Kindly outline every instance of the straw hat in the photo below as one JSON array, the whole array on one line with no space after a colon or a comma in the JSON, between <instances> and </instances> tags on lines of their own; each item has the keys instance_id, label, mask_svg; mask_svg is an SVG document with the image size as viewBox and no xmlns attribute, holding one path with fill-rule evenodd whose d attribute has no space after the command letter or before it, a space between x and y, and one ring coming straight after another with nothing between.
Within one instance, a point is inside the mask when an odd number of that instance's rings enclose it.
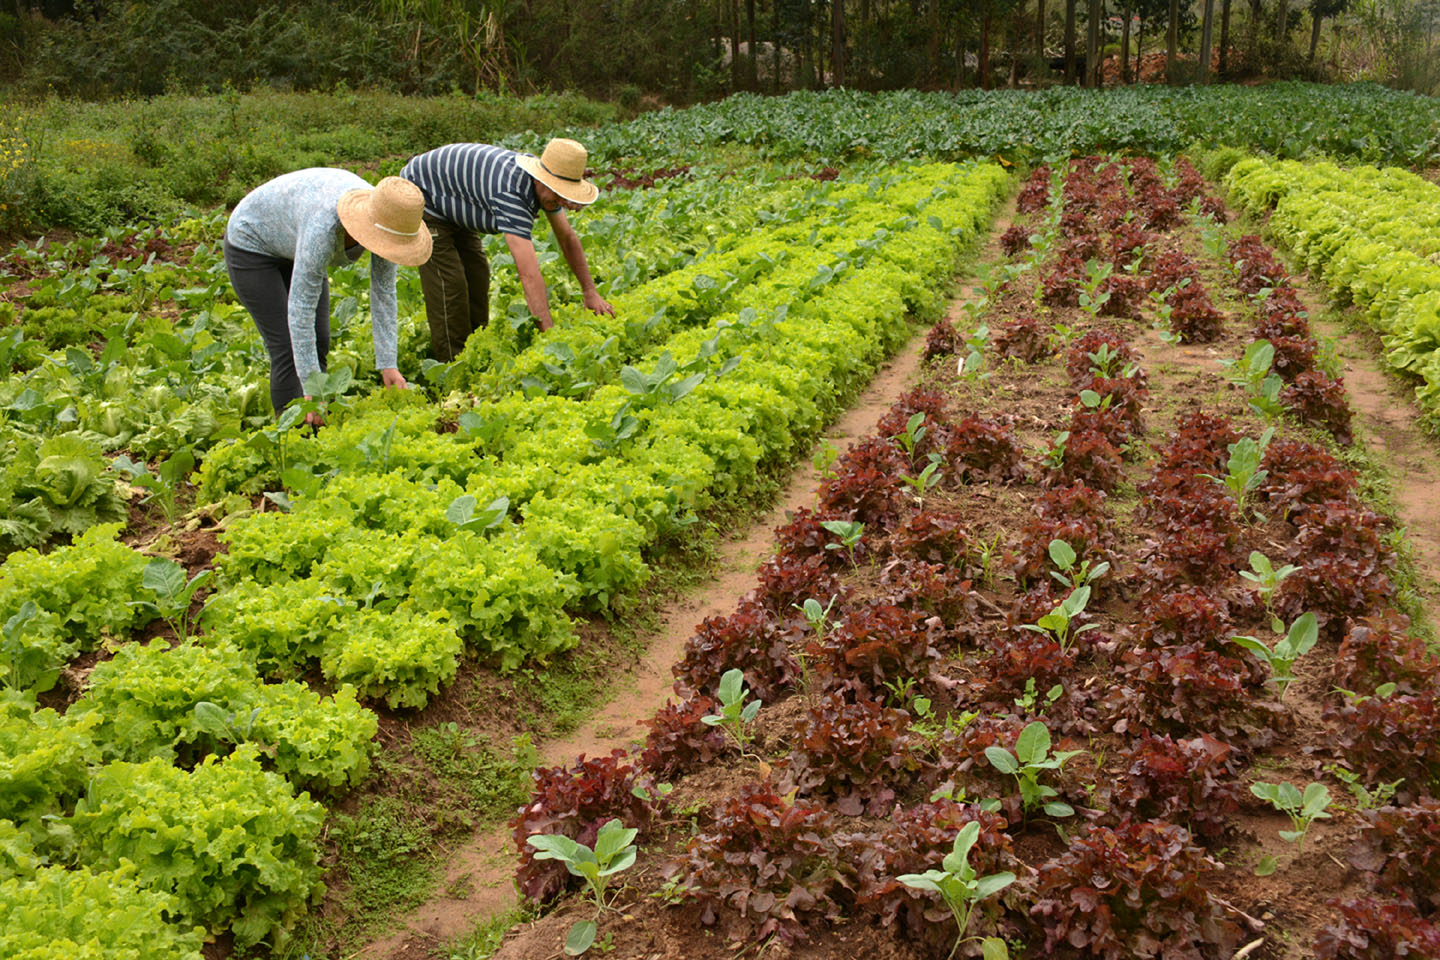
<instances>
[{"instance_id":1,"label":"straw hat","mask_svg":"<svg viewBox=\"0 0 1440 960\"><path fill-rule=\"evenodd\" d=\"M526 154L517 155L515 163L563 198L577 204L588 205L598 197L598 186L584 179L588 155L585 146L571 139L557 138L548 142L539 158Z\"/></svg>"},{"instance_id":2,"label":"straw hat","mask_svg":"<svg viewBox=\"0 0 1440 960\"><path fill-rule=\"evenodd\" d=\"M374 254L402 266L419 266L431 257L433 238L423 222L425 200L422 192L415 184L398 177L386 177L374 188L359 188L345 192L337 202L338 216L350 236Z\"/></svg>"}]
</instances>

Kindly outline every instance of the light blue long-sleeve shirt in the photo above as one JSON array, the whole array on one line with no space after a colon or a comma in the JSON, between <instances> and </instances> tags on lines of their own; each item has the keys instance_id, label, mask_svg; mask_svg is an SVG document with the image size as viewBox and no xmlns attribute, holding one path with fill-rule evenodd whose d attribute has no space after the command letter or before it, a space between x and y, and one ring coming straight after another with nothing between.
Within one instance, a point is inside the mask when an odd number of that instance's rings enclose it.
<instances>
[{"instance_id":1,"label":"light blue long-sleeve shirt","mask_svg":"<svg viewBox=\"0 0 1440 960\"><path fill-rule=\"evenodd\" d=\"M239 249L293 261L287 313L294 364L301 383L320 368L314 332L315 313L328 266L348 263L337 203L346 191L370 186L364 179L349 171L330 168L310 168L278 176L251 191L238 203L227 224L227 240ZM376 366L380 369L397 367L397 337L396 264L371 253L371 314Z\"/></svg>"}]
</instances>

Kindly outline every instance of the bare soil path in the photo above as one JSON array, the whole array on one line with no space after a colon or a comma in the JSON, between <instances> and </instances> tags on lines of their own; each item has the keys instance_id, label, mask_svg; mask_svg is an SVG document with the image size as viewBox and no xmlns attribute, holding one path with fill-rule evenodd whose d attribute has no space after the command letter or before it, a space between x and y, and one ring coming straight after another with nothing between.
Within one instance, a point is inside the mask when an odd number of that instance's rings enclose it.
<instances>
[{"instance_id":1,"label":"bare soil path","mask_svg":"<svg viewBox=\"0 0 1440 960\"><path fill-rule=\"evenodd\" d=\"M753 587L758 566L773 553L773 528L787 522L787 514L811 503L819 479L808 455L798 462L771 510L721 547L710 579L675 601L660 613L660 625L641 660L613 693L612 699L570 736L545 743L540 752L545 765L573 763L579 755L598 756L643 742L646 733L640 722L654 714L673 695L671 666L682 659L684 647L696 624L710 616L730 614L737 599ZM512 883L514 860L510 832L502 827L478 831L467 844L451 851L447 869L438 889L443 893L399 920L399 932L364 947L354 955L365 960L420 960L437 947L473 929L475 925L512 907L517 902ZM917 333L878 373L846 414L827 431L824 439L843 449L850 439L872 434L879 420L917 376L925 334ZM951 304L952 320L961 315L961 299Z\"/></svg>"}]
</instances>

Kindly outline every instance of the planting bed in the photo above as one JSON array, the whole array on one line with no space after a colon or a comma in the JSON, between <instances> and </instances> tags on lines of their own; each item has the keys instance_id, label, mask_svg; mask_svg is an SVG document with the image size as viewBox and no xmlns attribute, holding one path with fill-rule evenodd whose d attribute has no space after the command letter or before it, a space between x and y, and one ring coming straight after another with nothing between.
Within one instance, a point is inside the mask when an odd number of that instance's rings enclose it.
<instances>
[{"instance_id":1,"label":"planting bed","mask_svg":"<svg viewBox=\"0 0 1440 960\"><path fill-rule=\"evenodd\" d=\"M983 936L1005 938L1014 956L1357 958L1437 955L1437 791L1440 787L1437 662L1401 611L1409 602L1391 524L1362 500L1344 384L1281 264L1260 241L1224 224L1227 212L1189 164L1091 158L1033 175L1019 194L1017 219L967 316L931 331L926 374L869 436L832 462L812 504L776 530L777 550L731 613L700 622L675 669L677 699L650 719L645 748L571 760L536 772L533 796L512 822L521 891L544 902L577 887L556 860L536 858L529 837L556 833L590 845L610 818L638 830L636 866L612 879L619 899L597 918L602 942L616 957L725 957L762 942L786 956L944 957L957 930L940 898L897 879L939 868L962 825L977 836L968 859L981 875L1009 872L1015 881L976 905L960 953L980 956ZM512 934L496 957L555 956L573 924L596 916L590 902L569 894L541 919ZM739 669L747 700L763 703L751 724L709 725L733 694ZM1267 799L1290 788L1305 795L1305 816L1296 821ZM1010 774L1018 759L1044 762L1030 783ZM1290 669L1281 638L1304 649Z\"/></svg>"}]
</instances>

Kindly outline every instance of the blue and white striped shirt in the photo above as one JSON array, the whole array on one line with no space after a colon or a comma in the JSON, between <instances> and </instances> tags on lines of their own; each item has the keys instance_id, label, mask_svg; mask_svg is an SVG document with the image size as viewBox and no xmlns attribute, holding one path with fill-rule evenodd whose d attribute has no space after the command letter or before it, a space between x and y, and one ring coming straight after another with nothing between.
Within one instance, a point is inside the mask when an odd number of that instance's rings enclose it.
<instances>
[{"instance_id":1,"label":"blue and white striped shirt","mask_svg":"<svg viewBox=\"0 0 1440 960\"><path fill-rule=\"evenodd\" d=\"M516 152L492 145L461 143L448 145L413 157L402 170L401 176L419 186L426 198L426 212L430 215L481 233L502 233L530 239L534 222L540 210L531 175L515 163Z\"/></svg>"}]
</instances>

